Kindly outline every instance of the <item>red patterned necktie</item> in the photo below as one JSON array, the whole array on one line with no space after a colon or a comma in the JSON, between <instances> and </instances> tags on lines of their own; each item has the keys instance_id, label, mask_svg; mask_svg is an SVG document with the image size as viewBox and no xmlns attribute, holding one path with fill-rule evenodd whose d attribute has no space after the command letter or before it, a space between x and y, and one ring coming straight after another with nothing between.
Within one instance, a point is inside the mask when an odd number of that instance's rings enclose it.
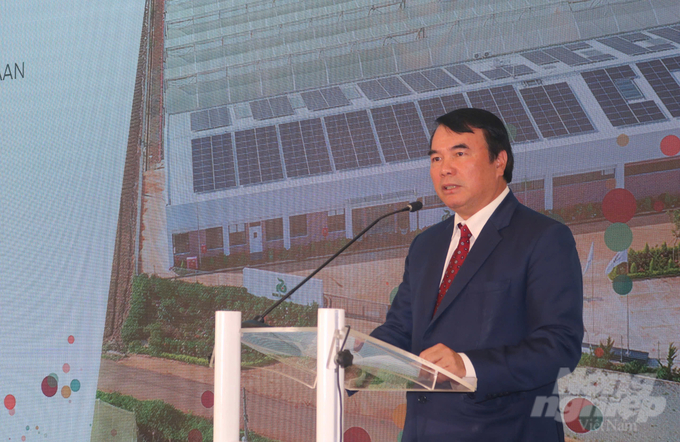
<instances>
[{"instance_id":1,"label":"red patterned necktie","mask_svg":"<svg viewBox=\"0 0 680 442\"><path fill-rule=\"evenodd\" d=\"M434 309L433 316L436 312L451 284L455 276L463 263L469 252L470 246L470 240L472 235L466 225L458 224L458 226L461 232L459 243L450 260L445 272L444 277L441 283L438 294L436 304Z\"/></svg>"}]
</instances>

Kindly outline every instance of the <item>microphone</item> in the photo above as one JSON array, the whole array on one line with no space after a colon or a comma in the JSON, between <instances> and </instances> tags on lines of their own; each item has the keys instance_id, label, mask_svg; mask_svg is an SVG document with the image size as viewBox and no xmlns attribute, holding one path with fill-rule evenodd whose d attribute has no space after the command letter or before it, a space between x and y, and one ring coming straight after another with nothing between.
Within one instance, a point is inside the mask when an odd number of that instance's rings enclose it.
<instances>
[{"instance_id":1,"label":"microphone","mask_svg":"<svg viewBox=\"0 0 680 442\"><path fill-rule=\"evenodd\" d=\"M241 328L267 327L268 325L264 323L264 318L286 300L310 279L325 267L381 220L392 215L403 212L415 212L423 208L423 203L419 201L409 202L407 206L395 211L383 215L375 220L359 233L350 241L302 281L260 315L256 316L252 319L242 322Z\"/></svg>"}]
</instances>

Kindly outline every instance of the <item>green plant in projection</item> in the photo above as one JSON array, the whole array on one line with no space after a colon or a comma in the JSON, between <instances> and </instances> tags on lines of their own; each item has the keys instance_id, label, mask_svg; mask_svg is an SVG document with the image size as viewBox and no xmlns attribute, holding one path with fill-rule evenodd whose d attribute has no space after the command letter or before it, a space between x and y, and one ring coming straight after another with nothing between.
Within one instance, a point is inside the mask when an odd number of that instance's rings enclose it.
<instances>
[{"instance_id":1,"label":"green plant in projection","mask_svg":"<svg viewBox=\"0 0 680 442\"><path fill-rule=\"evenodd\" d=\"M131 342L146 339L146 335L143 332L143 328L149 323L147 315L147 312L150 307L150 296L153 292L152 283L147 275L140 275L134 278L132 286L132 294L129 312L121 331L122 340L127 344Z\"/></svg>"},{"instance_id":2,"label":"green plant in projection","mask_svg":"<svg viewBox=\"0 0 680 442\"><path fill-rule=\"evenodd\" d=\"M208 367L210 360L203 358L199 358L180 354L166 353L161 353L160 356L167 359L170 359L195 365L198 365Z\"/></svg>"},{"instance_id":3,"label":"green plant in projection","mask_svg":"<svg viewBox=\"0 0 680 442\"><path fill-rule=\"evenodd\" d=\"M124 340L129 352L168 357L167 354L180 355L207 360L212 352L214 344L215 311L222 310L241 311L244 318L253 317L268 308L274 301L249 294L244 287L212 286L140 275L134 278L131 305L135 306L133 315L129 315L124 324ZM316 322L317 305L308 306L285 302L269 315L267 321L271 326L313 326ZM141 345L144 340L148 340L148 348ZM191 363L194 359L185 359Z\"/></svg>"},{"instance_id":4,"label":"green plant in projection","mask_svg":"<svg viewBox=\"0 0 680 442\"><path fill-rule=\"evenodd\" d=\"M659 379L670 380L680 380L680 374L676 368L674 368L674 362L677 355L677 348L672 341L669 345L666 360L666 365L662 364L657 371L657 376Z\"/></svg>"},{"instance_id":5,"label":"green plant in projection","mask_svg":"<svg viewBox=\"0 0 680 442\"><path fill-rule=\"evenodd\" d=\"M599 346L595 350L595 355L601 362L601 368L611 368L612 366L611 361L614 357L613 349L615 341L608 335L606 342L600 342Z\"/></svg>"},{"instance_id":6,"label":"green plant in projection","mask_svg":"<svg viewBox=\"0 0 680 442\"><path fill-rule=\"evenodd\" d=\"M639 361L635 360L627 363L622 366L622 371L626 373L633 374L637 374L646 372L648 367L643 363Z\"/></svg>"},{"instance_id":7,"label":"green plant in projection","mask_svg":"<svg viewBox=\"0 0 680 442\"><path fill-rule=\"evenodd\" d=\"M145 331L149 336L149 351L151 355L156 356L160 355L162 353L163 343L163 337L162 324L159 322L155 322L145 327Z\"/></svg>"}]
</instances>

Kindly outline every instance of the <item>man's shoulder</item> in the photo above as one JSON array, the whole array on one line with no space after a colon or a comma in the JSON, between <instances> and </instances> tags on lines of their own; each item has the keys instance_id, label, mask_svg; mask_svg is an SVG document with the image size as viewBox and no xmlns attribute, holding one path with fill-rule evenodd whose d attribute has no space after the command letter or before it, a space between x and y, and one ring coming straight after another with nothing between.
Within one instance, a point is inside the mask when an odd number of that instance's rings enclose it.
<instances>
[{"instance_id":1,"label":"man's shoulder","mask_svg":"<svg viewBox=\"0 0 680 442\"><path fill-rule=\"evenodd\" d=\"M516 235L521 237L532 238L536 239L545 235L552 238L562 238L568 241L574 241L572 231L567 225L560 221L545 214L536 211L522 204L518 204L514 211L508 227L508 231L504 234Z\"/></svg>"}]
</instances>

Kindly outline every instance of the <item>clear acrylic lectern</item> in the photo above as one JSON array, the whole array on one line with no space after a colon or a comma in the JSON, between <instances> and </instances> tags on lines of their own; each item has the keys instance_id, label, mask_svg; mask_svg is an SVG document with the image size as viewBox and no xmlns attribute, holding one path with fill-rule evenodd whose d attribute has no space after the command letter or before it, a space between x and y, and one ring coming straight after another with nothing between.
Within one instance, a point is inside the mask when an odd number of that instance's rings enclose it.
<instances>
[{"instance_id":1,"label":"clear acrylic lectern","mask_svg":"<svg viewBox=\"0 0 680 442\"><path fill-rule=\"evenodd\" d=\"M347 331L344 325L344 311L336 309L319 309L318 327L262 328L248 328L230 332L240 334L240 339L243 344L271 358L272 364L260 368L273 371L317 390L317 442L341 441L340 415L342 396L337 389L336 378L344 379L342 387L347 390L418 391L473 392L476 388L476 380L458 377L427 361L384 342L354 330ZM236 386L232 384L223 392L218 391L218 371L230 364L233 371L235 357L240 362L240 346L220 354L220 342L229 337L220 337L220 314L233 314L233 312L217 312L215 383L216 405L224 394L235 394L237 398L230 398L231 408L215 409L215 442L238 442L239 373L231 373L227 379L236 379ZM218 413L236 413L236 429L223 430ZM344 348L352 354L352 365L343 370L335 361L337 353ZM227 357L229 362L219 360L220 357Z\"/></svg>"}]
</instances>

